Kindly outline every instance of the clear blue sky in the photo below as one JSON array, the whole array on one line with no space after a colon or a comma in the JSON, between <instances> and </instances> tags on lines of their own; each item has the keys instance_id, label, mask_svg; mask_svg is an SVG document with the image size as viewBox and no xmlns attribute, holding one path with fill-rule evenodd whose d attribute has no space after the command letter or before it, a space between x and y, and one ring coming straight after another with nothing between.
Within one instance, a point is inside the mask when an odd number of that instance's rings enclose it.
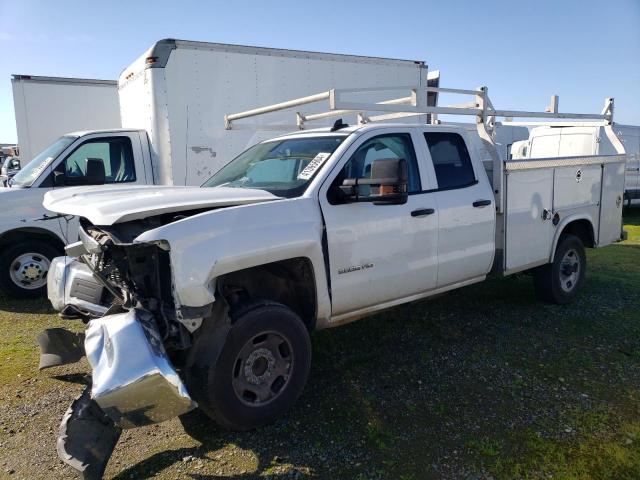
<instances>
[{"instance_id":1,"label":"clear blue sky","mask_svg":"<svg viewBox=\"0 0 640 480\"><path fill-rule=\"evenodd\" d=\"M606 96L616 98L616 120L621 123L640 124L640 0L432 1L323 0L314 2L296 1L142 1L0 0L0 142L14 142L16 138L10 79L11 73L57 76L115 79L126 66L158 39L171 38L425 60L430 67L441 69L443 86L469 88L487 84L494 105L501 108L543 109L552 94L560 94L560 111L600 111Z\"/></svg>"}]
</instances>

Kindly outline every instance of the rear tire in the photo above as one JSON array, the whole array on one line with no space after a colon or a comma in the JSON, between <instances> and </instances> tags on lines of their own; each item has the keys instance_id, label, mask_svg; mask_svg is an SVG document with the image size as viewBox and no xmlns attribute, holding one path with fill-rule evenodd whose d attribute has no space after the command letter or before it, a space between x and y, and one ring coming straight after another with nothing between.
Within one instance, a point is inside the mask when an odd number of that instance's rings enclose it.
<instances>
[{"instance_id":1,"label":"rear tire","mask_svg":"<svg viewBox=\"0 0 640 480\"><path fill-rule=\"evenodd\" d=\"M565 304L574 300L584 282L586 273L586 257L584 247L581 240L575 235L567 234L560 237L556 250L553 262L537 268L534 272L534 284L537 297L546 302L558 304Z\"/></svg>"},{"instance_id":2,"label":"rear tire","mask_svg":"<svg viewBox=\"0 0 640 480\"><path fill-rule=\"evenodd\" d=\"M51 260L61 254L56 247L42 240L28 240L24 239L5 246L0 253L0 289L13 298L34 298L46 296L46 279Z\"/></svg>"},{"instance_id":3,"label":"rear tire","mask_svg":"<svg viewBox=\"0 0 640 480\"><path fill-rule=\"evenodd\" d=\"M189 388L193 393L200 409L224 428L242 431L249 430L270 423L289 409L299 397L308 378L311 360L311 345L308 331L300 317L289 308L281 304L267 301L253 304L247 309L242 309L237 315L217 360L213 362L206 358L202 358L188 370Z\"/></svg>"}]
</instances>

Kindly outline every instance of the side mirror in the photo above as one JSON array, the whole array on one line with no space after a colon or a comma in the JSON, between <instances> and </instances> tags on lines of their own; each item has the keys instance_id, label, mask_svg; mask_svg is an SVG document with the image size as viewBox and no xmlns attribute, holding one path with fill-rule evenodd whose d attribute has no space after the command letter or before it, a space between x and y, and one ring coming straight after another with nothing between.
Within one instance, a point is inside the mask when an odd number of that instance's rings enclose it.
<instances>
[{"instance_id":1,"label":"side mirror","mask_svg":"<svg viewBox=\"0 0 640 480\"><path fill-rule=\"evenodd\" d=\"M54 186L57 187L61 187L66 186L66 176L64 172L55 170L53 173L54 177Z\"/></svg>"},{"instance_id":2,"label":"side mirror","mask_svg":"<svg viewBox=\"0 0 640 480\"><path fill-rule=\"evenodd\" d=\"M371 165L371 178L367 178L345 179L340 187L344 199L348 202L371 202L377 205L394 204L404 204L407 200L408 180L406 160L393 158L374 160ZM364 196L361 187L365 185L369 186L369 194Z\"/></svg>"},{"instance_id":3,"label":"side mirror","mask_svg":"<svg viewBox=\"0 0 640 480\"><path fill-rule=\"evenodd\" d=\"M86 158L86 173L81 176L68 176L61 172L54 172L55 177L54 182L56 186L74 186L97 185L103 185L105 182L105 169L103 160L99 158Z\"/></svg>"}]
</instances>

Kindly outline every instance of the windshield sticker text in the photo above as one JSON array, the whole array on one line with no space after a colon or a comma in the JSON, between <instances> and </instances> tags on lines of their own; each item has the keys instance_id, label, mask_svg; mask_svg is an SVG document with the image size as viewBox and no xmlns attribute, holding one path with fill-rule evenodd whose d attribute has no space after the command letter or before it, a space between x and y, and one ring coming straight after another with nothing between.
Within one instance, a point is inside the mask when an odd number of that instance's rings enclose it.
<instances>
[{"instance_id":1,"label":"windshield sticker text","mask_svg":"<svg viewBox=\"0 0 640 480\"><path fill-rule=\"evenodd\" d=\"M302 171L298 174L297 179L304 180L309 180L313 175L322 165L331 154L326 152L321 152L316 155Z\"/></svg>"}]
</instances>

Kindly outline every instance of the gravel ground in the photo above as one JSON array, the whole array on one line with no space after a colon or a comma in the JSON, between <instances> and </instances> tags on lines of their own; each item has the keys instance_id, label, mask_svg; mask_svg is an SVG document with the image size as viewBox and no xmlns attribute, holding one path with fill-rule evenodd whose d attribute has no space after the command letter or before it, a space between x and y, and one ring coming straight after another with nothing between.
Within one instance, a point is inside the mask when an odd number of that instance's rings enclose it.
<instances>
[{"instance_id":1,"label":"gravel ground","mask_svg":"<svg viewBox=\"0 0 640 480\"><path fill-rule=\"evenodd\" d=\"M106 478L236 478L473 479L497 478L640 479L640 296L640 208L624 212L630 241L589 253L588 281L578 301L568 306L543 305L534 300L531 277L525 275L488 281L432 300L406 305L368 319L313 335L314 361L308 386L294 410L271 426L243 434L225 432L197 413L188 416L183 425L177 420L124 433L106 470ZM43 302L17 302L0 298L0 477L27 479L71 478L73 472L56 458L55 440L60 419L71 401L82 389L88 369L86 362L37 373L38 355L34 338L41 329L52 325L79 326L60 321Z\"/></svg>"}]
</instances>

